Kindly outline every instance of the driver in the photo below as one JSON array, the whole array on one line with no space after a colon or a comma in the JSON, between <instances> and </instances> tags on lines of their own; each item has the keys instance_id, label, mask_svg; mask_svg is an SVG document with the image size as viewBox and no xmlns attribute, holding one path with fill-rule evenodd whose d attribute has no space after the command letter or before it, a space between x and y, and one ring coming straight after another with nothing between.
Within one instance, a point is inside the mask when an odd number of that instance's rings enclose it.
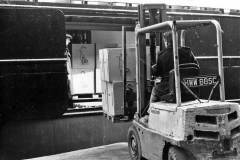
<instances>
[{"instance_id":1,"label":"driver","mask_svg":"<svg viewBox=\"0 0 240 160\"><path fill-rule=\"evenodd\" d=\"M172 36L171 32L165 32L163 35L164 42L165 46L165 49L160 52L157 53L157 59L156 64L152 66L152 72L153 76L157 77L153 88L152 91L150 99L150 103L153 102L161 101L162 100L162 96L167 95L169 92L169 71L173 69L174 68L173 49L172 40ZM194 63L198 65L198 63L192 52L190 48L186 47L180 47L178 48L179 58L179 64L190 63Z\"/></svg>"}]
</instances>

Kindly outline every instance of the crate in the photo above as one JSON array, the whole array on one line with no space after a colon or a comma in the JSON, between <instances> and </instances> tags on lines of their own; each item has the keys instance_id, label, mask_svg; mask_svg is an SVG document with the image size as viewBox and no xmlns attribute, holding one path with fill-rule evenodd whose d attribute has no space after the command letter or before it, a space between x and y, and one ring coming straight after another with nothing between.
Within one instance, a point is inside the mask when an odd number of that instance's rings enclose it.
<instances>
[{"instance_id":1,"label":"crate","mask_svg":"<svg viewBox=\"0 0 240 160\"><path fill-rule=\"evenodd\" d=\"M123 71L122 50L121 48L108 48L104 49L100 49L99 52L100 75L102 81L106 81L110 82L117 81L123 81ZM127 55L126 60L127 58L127 64L126 69L127 69L126 73L126 77L127 81L136 81L136 61L135 48L128 48L127 51ZM150 49L148 46L146 49L147 63L147 65L150 65ZM150 79L150 71L151 67L147 66L147 79Z\"/></svg>"},{"instance_id":2,"label":"crate","mask_svg":"<svg viewBox=\"0 0 240 160\"><path fill-rule=\"evenodd\" d=\"M95 65L95 44L72 44L72 68L75 69L94 69Z\"/></svg>"},{"instance_id":3,"label":"crate","mask_svg":"<svg viewBox=\"0 0 240 160\"><path fill-rule=\"evenodd\" d=\"M107 82L105 81L101 81L102 95L102 103L103 113L106 114L108 113L108 93L107 90L108 92L107 87Z\"/></svg>"},{"instance_id":4,"label":"crate","mask_svg":"<svg viewBox=\"0 0 240 160\"><path fill-rule=\"evenodd\" d=\"M102 93L101 79L100 77L101 77L100 73L101 73L99 68L97 68L96 71L96 93Z\"/></svg>"},{"instance_id":5,"label":"crate","mask_svg":"<svg viewBox=\"0 0 240 160\"><path fill-rule=\"evenodd\" d=\"M72 79L73 89L72 94L79 94L94 93L94 74L93 70L85 69L72 69Z\"/></svg>"},{"instance_id":6,"label":"crate","mask_svg":"<svg viewBox=\"0 0 240 160\"><path fill-rule=\"evenodd\" d=\"M121 82L115 82L111 83L107 83L108 101L108 115L112 116L119 115L124 115L123 97L123 83Z\"/></svg>"},{"instance_id":7,"label":"crate","mask_svg":"<svg viewBox=\"0 0 240 160\"><path fill-rule=\"evenodd\" d=\"M103 93L102 97L103 107L103 112L107 115L111 117L120 117L124 116L125 113L123 103L124 96L123 89L123 82L118 82L114 81L114 82L101 81L102 85L102 89ZM127 82L127 85L130 85L134 92L136 92L136 83L134 82Z\"/></svg>"},{"instance_id":8,"label":"crate","mask_svg":"<svg viewBox=\"0 0 240 160\"><path fill-rule=\"evenodd\" d=\"M99 51L99 55L101 75L101 80L110 82L117 81L122 81L123 79L123 68L122 53L122 49L120 48L105 48L107 49L102 49ZM136 64L135 49L133 48L128 48L127 51L127 67L126 65L127 70L126 74L128 82L129 81L135 81L136 79Z\"/></svg>"}]
</instances>

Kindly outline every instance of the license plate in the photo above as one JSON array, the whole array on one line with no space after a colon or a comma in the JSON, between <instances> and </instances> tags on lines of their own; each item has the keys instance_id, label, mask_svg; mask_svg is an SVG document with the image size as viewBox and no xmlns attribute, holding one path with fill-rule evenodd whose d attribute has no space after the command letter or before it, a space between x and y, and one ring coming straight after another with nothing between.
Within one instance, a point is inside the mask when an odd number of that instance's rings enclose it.
<instances>
[{"instance_id":1,"label":"license plate","mask_svg":"<svg viewBox=\"0 0 240 160\"><path fill-rule=\"evenodd\" d=\"M214 75L215 76L202 76L187 78L183 78L182 81L186 86L191 87L197 87L208 86L215 85L217 83L218 79L218 77Z\"/></svg>"}]
</instances>

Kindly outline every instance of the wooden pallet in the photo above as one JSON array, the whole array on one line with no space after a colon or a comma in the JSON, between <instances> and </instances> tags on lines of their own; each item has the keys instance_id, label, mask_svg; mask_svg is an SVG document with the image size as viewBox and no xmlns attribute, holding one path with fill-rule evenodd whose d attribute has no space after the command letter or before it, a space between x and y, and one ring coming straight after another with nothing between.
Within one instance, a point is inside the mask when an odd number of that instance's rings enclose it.
<instances>
[{"instance_id":1,"label":"wooden pallet","mask_svg":"<svg viewBox=\"0 0 240 160\"><path fill-rule=\"evenodd\" d=\"M114 115L109 115L105 113L103 113L103 116L114 123L123 122L129 121L129 118L127 116L121 115L116 115L112 116Z\"/></svg>"},{"instance_id":2,"label":"wooden pallet","mask_svg":"<svg viewBox=\"0 0 240 160\"><path fill-rule=\"evenodd\" d=\"M82 94L78 95L73 95L72 97L72 101L73 103L82 102L101 102L102 100L102 95L100 94Z\"/></svg>"},{"instance_id":3,"label":"wooden pallet","mask_svg":"<svg viewBox=\"0 0 240 160\"><path fill-rule=\"evenodd\" d=\"M103 116L107 118L107 112L106 114L103 110Z\"/></svg>"}]
</instances>

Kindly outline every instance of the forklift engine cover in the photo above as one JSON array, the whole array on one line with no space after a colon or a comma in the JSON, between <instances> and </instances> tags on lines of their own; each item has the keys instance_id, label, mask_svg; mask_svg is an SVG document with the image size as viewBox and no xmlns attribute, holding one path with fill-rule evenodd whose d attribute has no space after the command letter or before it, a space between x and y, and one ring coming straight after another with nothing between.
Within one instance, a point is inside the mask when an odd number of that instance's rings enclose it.
<instances>
[{"instance_id":1,"label":"forklift engine cover","mask_svg":"<svg viewBox=\"0 0 240 160\"><path fill-rule=\"evenodd\" d=\"M216 159L221 160L236 160L240 159L239 151L240 143L240 132L239 105L235 103L212 101L208 102L203 100L201 104L197 101L186 102L182 103L182 107L176 107L176 105L172 103L168 104L161 102L152 103L150 107L148 123L140 123L136 121L132 121L138 133L141 144L142 155L150 159L162 159L164 154L165 147L171 145L180 147L191 159L204 160Z\"/></svg>"},{"instance_id":2,"label":"forklift engine cover","mask_svg":"<svg viewBox=\"0 0 240 160\"><path fill-rule=\"evenodd\" d=\"M148 128L161 135L167 139L171 139L171 143L184 149L191 152L197 159L208 159L210 158L215 159L219 158L222 160L225 156L228 160L232 155L234 159L239 159L238 153L237 149L240 148L240 132L239 105L236 103L212 101L202 100L203 103L199 103L196 99L196 101L192 101L183 103L181 107L176 107L176 104L170 103L160 102L152 103L150 107L148 124ZM149 138L151 142L145 142L151 144L156 143L157 138ZM143 151L149 150L144 147L150 145L142 145ZM143 136L140 136L140 140Z\"/></svg>"}]
</instances>

